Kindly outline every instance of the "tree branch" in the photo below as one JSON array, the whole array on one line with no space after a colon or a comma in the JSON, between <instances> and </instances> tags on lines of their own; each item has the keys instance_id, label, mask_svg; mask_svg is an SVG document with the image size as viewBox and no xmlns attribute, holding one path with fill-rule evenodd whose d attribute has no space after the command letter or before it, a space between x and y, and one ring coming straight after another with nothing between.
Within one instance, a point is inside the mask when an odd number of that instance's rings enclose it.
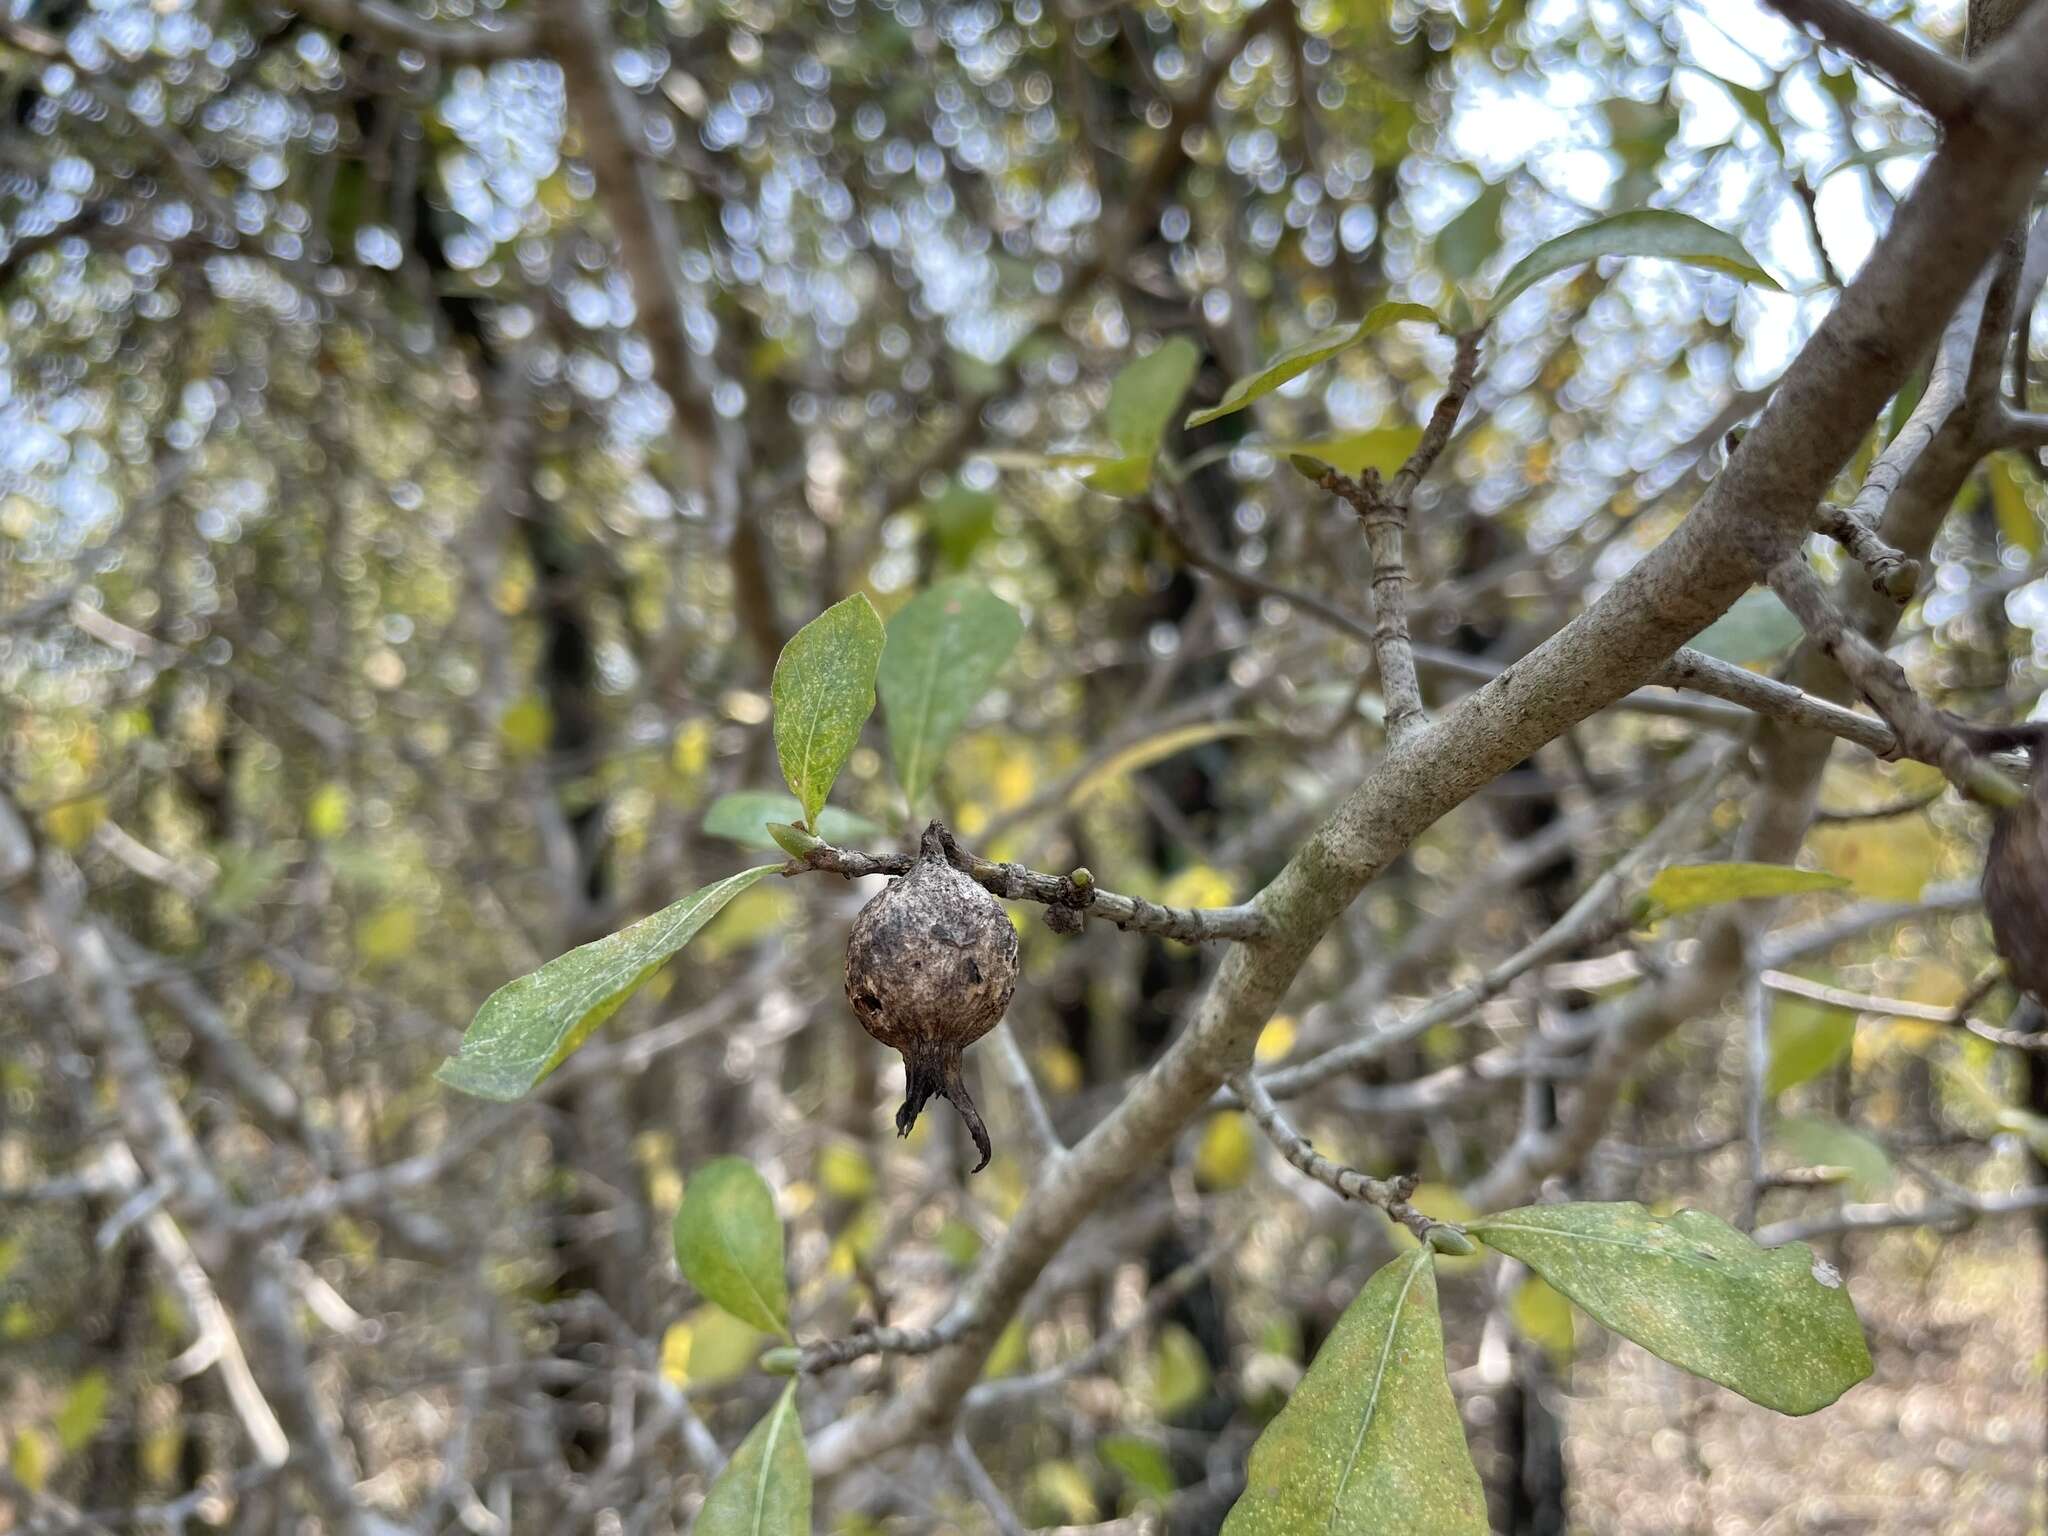
<instances>
[{"instance_id":1,"label":"tree branch","mask_svg":"<svg viewBox=\"0 0 2048 1536\"><path fill-rule=\"evenodd\" d=\"M1960 119L1970 111L1974 101L1973 72L1870 15L1849 0L1767 0L1770 5L1793 24L1809 27L1825 42L1886 79L1894 88L1944 123Z\"/></svg>"},{"instance_id":2,"label":"tree branch","mask_svg":"<svg viewBox=\"0 0 2048 1536\"><path fill-rule=\"evenodd\" d=\"M1825 655L1834 660L1891 727L1910 756L1935 763L1958 789L1973 799L1995 807L2010 807L2021 799L2022 789L1992 764L1977 755L1937 712L1915 694L1902 668L1845 623L1803 556L1793 556L1772 567L1770 585Z\"/></svg>"}]
</instances>

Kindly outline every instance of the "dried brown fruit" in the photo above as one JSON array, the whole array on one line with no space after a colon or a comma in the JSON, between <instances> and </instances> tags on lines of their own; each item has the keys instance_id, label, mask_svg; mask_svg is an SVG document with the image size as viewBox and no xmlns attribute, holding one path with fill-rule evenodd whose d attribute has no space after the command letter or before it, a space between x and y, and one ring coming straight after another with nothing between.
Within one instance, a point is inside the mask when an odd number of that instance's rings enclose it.
<instances>
[{"instance_id":1,"label":"dried brown fruit","mask_svg":"<svg viewBox=\"0 0 2048 1536\"><path fill-rule=\"evenodd\" d=\"M2017 805L1999 814L1994 826L1981 888L1995 944L2018 988L2048 1006L2048 747L2036 746L2030 793Z\"/></svg>"},{"instance_id":2,"label":"dried brown fruit","mask_svg":"<svg viewBox=\"0 0 2048 1536\"><path fill-rule=\"evenodd\" d=\"M922 835L917 862L863 908L852 927L846 954L846 994L864 1028L876 1040L901 1052L906 1066L906 1098L895 1119L899 1135L907 1135L928 1099L937 1093L951 1101L965 1122L981 1157L974 1171L988 1166L992 1144L962 1078L962 1051L997 1025L1014 994L1018 965L1018 937L1001 903L948 861L945 828L933 821Z\"/></svg>"}]
</instances>

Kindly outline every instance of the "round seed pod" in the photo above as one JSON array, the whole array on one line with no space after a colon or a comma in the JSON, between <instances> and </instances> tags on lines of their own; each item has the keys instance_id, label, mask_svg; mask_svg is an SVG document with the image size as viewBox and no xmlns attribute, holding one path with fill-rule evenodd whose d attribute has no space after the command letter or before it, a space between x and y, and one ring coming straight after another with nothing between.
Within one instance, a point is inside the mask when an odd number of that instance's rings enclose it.
<instances>
[{"instance_id":1,"label":"round seed pod","mask_svg":"<svg viewBox=\"0 0 2048 1536\"><path fill-rule=\"evenodd\" d=\"M2048 1006L2048 747L2036 746L2030 793L2018 804L2000 813L1994 825L1982 884L1984 903L1996 946L2019 990Z\"/></svg>"},{"instance_id":2,"label":"round seed pod","mask_svg":"<svg viewBox=\"0 0 2048 1536\"><path fill-rule=\"evenodd\" d=\"M993 1153L989 1137L962 1077L962 1051L997 1025L1013 996L1018 968L1018 937L1001 903L947 860L945 830L935 821L923 831L916 863L861 909L853 925L846 952L845 992L869 1036L902 1053L906 1076L906 1098L895 1119L899 1135L907 1135L933 1094L950 1099L966 1124L981 1158L973 1171L986 1167Z\"/></svg>"}]
</instances>

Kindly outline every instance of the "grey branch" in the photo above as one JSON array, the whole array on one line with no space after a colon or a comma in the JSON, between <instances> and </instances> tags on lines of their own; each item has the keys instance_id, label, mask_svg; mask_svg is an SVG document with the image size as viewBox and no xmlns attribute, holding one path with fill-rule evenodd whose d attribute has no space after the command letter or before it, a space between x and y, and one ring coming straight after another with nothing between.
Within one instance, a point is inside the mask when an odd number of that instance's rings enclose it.
<instances>
[{"instance_id":1,"label":"grey branch","mask_svg":"<svg viewBox=\"0 0 2048 1536\"><path fill-rule=\"evenodd\" d=\"M1885 78L1902 94L1945 123L1968 114L1975 98L1972 71L1868 14L1849 0L1768 0L1772 7L1794 24L1810 27L1823 41Z\"/></svg>"},{"instance_id":2,"label":"grey branch","mask_svg":"<svg viewBox=\"0 0 2048 1536\"><path fill-rule=\"evenodd\" d=\"M1992 806L2010 806L2020 799L2022 791L2007 775L1973 751L1944 718L1915 694L1903 670L1860 633L1847 625L1803 557L1795 555L1779 563L1770 573L1771 586L1820 649L1837 664L1895 732L1903 748L1914 758L1935 763L1958 789L1975 799Z\"/></svg>"}]
</instances>

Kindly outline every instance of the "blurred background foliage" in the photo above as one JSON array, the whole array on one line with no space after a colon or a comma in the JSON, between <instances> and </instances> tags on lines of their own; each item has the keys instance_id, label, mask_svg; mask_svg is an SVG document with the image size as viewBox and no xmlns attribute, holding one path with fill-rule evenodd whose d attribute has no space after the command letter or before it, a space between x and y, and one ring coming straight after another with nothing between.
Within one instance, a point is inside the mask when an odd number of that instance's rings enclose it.
<instances>
[{"instance_id":1,"label":"blurred background foliage","mask_svg":"<svg viewBox=\"0 0 2048 1536\"><path fill-rule=\"evenodd\" d=\"M1476 401L1417 508L1413 624L1433 705L1548 635L1674 527L1763 393L1863 259L1933 140L1900 101L1748 3L1233 0L618 0L605 61L646 126L637 167L676 222L678 323L698 398L670 400L562 68L542 54L461 62L346 23L349 7L214 0L7 0L0 8L0 779L42 848L75 866L201 1146L232 1197L254 1207L415 1158L430 1176L266 1231L293 1285L293 1336L367 1507L419 1529L682 1529L704 1486L674 1428L676 1395L730 1446L779 1388L751 1368L762 1341L688 1292L667 1260L666 1225L694 1163L739 1151L780 1189L802 1333L933 1316L1029 1185L1015 1102L981 1066L998 1159L971 1183L950 1116L889 1136L897 1065L853 1026L839 956L859 892L816 881L755 886L525 1109L452 1100L429 1076L492 988L740 864L705 814L722 795L775 788L767 672L788 632L852 590L888 615L931 580L969 572L1025 615L1025 640L936 779L933 807L976 849L1189 906L1248 897L1383 745L1368 647L1298 600L1362 612L1370 564L1355 526L1266 449L1357 434L1358 463L1397 462L1441 386L1449 341L1397 326L1238 415L1170 434L1151 490L1111 496L1046 456L1107 451L1109 379L1171 336L1200 350L1190 409L1276 353L1390 295L1446 309L1545 238L1603 211L1674 207L1740 236L1784 291L1659 262L1607 263L1536 287L1495 317ZM2041 1397L2041 1275L2031 1232L2012 1222L1964 1240L1913 1232L1848 1244L1891 1413L1771 1434L1587 1334L1554 1292L1476 1259L1444 1286L1456 1384L1505 1530L1749 1527L1796 1495L1859 1529L2028 1529ZM1129 1327L1103 1361L969 1418L990 1470L1026 1523L1213 1530L1255 1435L1390 1238L1293 1178L1238 1115L1217 1113L1081 1233L999 1345L989 1375L1023 1380ZM1804 856L1854 889L1785 903L1781 933L1871 900L1898 914L1801 954L1773 995L1769 1080L1783 1161L1849 1173L1766 1197L1766 1220L1899 1196L1924 1178L2007 1188L2048 1138L2018 1057L1943 1022L1993 960L1972 887L1985 824L1926 771L1841 751ZM291 1480L257 1475L217 1371L190 1370L194 1323L118 1189L74 1202L0 1195L0 1422L13 1519L186 1502L184 1517L257 1529L309 1507ZM1579 727L1427 833L1333 930L1259 1048L1278 1064L1476 975L1527 940L1658 822L1738 725L1674 697ZM1635 976L1617 967L1524 986L1300 1102L1317 1145L1372 1172L1421 1171L1436 1215L1509 1139L1531 1080L1458 1069ZM1930 698L1977 720L2026 719L2048 678L2043 492L2035 465L2001 454L1969 478L1896 650ZM1214 961L1184 945L1026 922L1013 1030L1068 1135L1087 1127L1162 1047ZM98 1164L113 1132L112 1081L66 1023L84 983L12 916L0 932L0 1187L28 1192ZM1653 1057L1572 1188L1586 1197L1720 1203L1740 1172L1741 1029L1733 1009L1691 1021ZM993 1529L936 1451L822 1487L821 1529ZM1797 628L1759 592L1702 641L1725 659L1776 669ZM895 846L911 826L871 729L835 796ZM1738 756L1685 851L1723 857L1746 804ZM888 1392L893 1364L832 1377L807 1419ZM398 7L456 30L532 21L478 0ZM1918 1438L1900 1404L1930 1391L1963 1448ZM1960 6L1879 7L1951 46ZM1200 1276L1152 1313L1147 1291L1194 1259Z\"/></svg>"}]
</instances>

